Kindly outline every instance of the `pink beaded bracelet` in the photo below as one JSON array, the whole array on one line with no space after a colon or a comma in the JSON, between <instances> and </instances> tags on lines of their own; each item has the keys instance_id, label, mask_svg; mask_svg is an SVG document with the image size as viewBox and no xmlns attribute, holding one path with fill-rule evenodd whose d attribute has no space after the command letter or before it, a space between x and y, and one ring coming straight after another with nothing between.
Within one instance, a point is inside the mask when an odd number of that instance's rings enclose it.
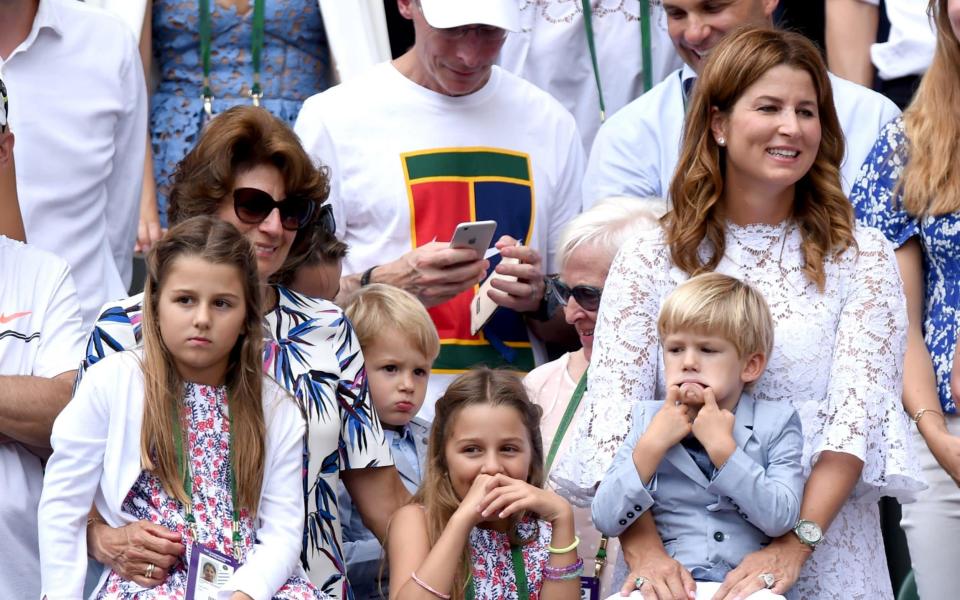
<instances>
[{"instance_id":1,"label":"pink beaded bracelet","mask_svg":"<svg viewBox=\"0 0 960 600\"><path fill-rule=\"evenodd\" d=\"M418 577L415 572L411 572L411 579L419 586L435 596L444 600L449 600L451 597L451 595L440 592L429 585Z\"/></svg>"},{"instance_id":2,"label":"pink beaded bracelet","mask_svg":"<svg viewBox=\"0 0 960 600\"><path fill-rule=\"evenodd\" d=\"M570 565L562 567L555 567L545 566L543 569L544 579L549 580L557 581L560 580L568 580L577 578L581 576L583 572L583 568L584 564L582 558L578 558L576 562Z\"/></svg>"}]
</instances>

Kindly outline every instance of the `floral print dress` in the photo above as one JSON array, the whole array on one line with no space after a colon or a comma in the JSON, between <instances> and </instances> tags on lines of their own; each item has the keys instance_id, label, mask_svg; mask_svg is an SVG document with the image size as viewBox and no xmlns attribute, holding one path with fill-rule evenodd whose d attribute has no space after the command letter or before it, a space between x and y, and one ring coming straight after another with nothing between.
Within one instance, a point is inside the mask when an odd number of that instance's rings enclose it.
<instances>
[{"instance_id":1,"label":"floral print dress","mask_svg":"<svg viewBox=\"0 0 960 600\"><path fill-rule=\"evenodd\" d=\"M181 411L187 425L187 434L184 438L185 449L189 454L193 483L192 496L197 542L228 556L238 556L241 564L256 540L253 520L246 509L240 510L239 521L241 548L234 549L232 538L233 513L229 453L230 422L227 416L226 388L188 383ZM100 599L134 599L179 600L185 598L192 539L186 524L186 513L180 502L166 494L158 478L148 471L142 471L123 503L123 510L139 520L146 520L180 533L187 548L186 555L173 566L164 582L152 589L145 589L111 571L96 597ZM320 600L327 597L301 576L294 576L273 596L277 600Z\"/></svg>"},{"instance_id":2,"label":"floral print dress","mask_svg":"<svg viewBox=\"0 0 960 600\"><path fill-rule=\"evenodd\" d=\"M514 573L509 536L505 533L485 528L475 527L471 532L469 540L470 544L472 575L476 600L509 600L518 599L516 577ZM528 518L517 524L517 532L521 539L535 538L530 542L524 545L522 551L530 600L538 600L543 582L543 570L549 559L548 546L551 540L552 530L550 524L545 521Z\"/></svg>"}]
</instances>

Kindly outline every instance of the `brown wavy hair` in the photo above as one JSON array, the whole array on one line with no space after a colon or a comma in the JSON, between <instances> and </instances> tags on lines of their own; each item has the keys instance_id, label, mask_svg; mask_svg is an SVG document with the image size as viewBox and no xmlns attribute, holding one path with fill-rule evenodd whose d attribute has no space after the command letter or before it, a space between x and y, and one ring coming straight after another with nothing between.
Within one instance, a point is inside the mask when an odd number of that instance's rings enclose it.
<instances>
[{"instance_id":1,"label":"brown wavy hair","mask_svg":"<svg viewBox=\"0 0 960 600\"><path fill-rule=\"evenodd\" d=\"M915 216L939 216L960 210L960 170L956 166L956 158L960 148L960 81L957 76L960 71L960 43L953 31L948 14L948 0L931 0L927 10L937 29L937 43L932 63L924 76L913 100L902 115L909 148L909 157L902 172L897 191L905 210ZM890 160L906 160L907 147L901 147L901 153L890 157Z\"/></svg>"},{"instance_id":2,"label":"brown wavy hair","mask_svg":"<svg viewBox=\"0 0 960 600\"><path fill-rule=\"evenodd\" d=\"M313 200L315 206L314 215L304 227L298 230L285 263L302 262L302 255L309 254L315 238L313 230L319 227L316 210L329 196L329 174L325 167L316 167L289 126L262 108L251 106L236 106L221 113L204 128L197 144L177 166L169 199L168 220L171 226L189 218L202 215L214 215L222 202L232 194L235 178L240 174L260 165L272 165L280 171L287 197Z\"/></svg>"},{"instance_id":3,"label":"brown wavy hair","mask_svg":"<svg viewBox=\"0 0 960 600\"><path fill-rule=\"evenodd\" d=\"M824 263L828 256L839 254L855 244L853 210L841 188L839 167L844 155L844 138L836 113L828 73L815 45L800 34L768 28L747 27L731 32L714 48L696 84L686 119L679 161L670 188L672 209L663 220L673 263L690 275L714 270L725 252L725 223L723 197L726 150L718 145L711 131L713 108L728 114L746 90L774 67L785 65L809 73L816 91L822 134L819 150L811 168L796 184L792 216L802 233L803 273L822 290L825 284ZM706 239L714 252L705 261L700 258L699 249Z\"/></svg>"},{"instance_id":4,"label":"brown wavy hair","mask_svg":"<svg viewBox=\"0 0 960 600\"><path fill-rule=\"evenodd\" d=\"M260 313L260 286L255 255L251 244L233 225L211 216L202 216L188 219L176 225L151 249L146 261L147 271L143 304L143 357L141 361L145 388L140 450L143 468L153 472L161 482L166 492L189 507L191 502L184 489L183 476L187 465L178 459L172 424L179 419L177 409L183 398L184 382L162 337L158 319L158 301L167 275L177 259L184 257L198 257L214 264L235 266L243 285L245 319L242 333L230 354L225 381L229 410L231 415L232 467L237 484L239 505L254 515L258 507L264 473L265 425L262 404L262 327Z\"/></svg>"},{"instance_id":5,"label":"brown wavy hair","mask_svg":"<svg viewBox=\"0 0 960 600\"><path fill-rule=\"evenodd\" d=\"M540 430L541 408L530 401L520 378L515 372L500 369L478 368L460 375L447 389L436 405L436 412L429 438L425 475L420 488L411 501L425 508L428 538L431 546L435 544L460 503L451 483L445 452L446 444L457 417L464 408L475 405L506 406L513 408L518 412L530 437L532 453L527 483L541 488L545 481L544 454ZM468 579L470 558L469 545L465 544L462 557L457 567L451 594L452 600L463 600ZM531 541L517 538L515 524L523 518L523 514L512 516L508 527L511 543L521 545Z\"/></svg>"}]
</instances>

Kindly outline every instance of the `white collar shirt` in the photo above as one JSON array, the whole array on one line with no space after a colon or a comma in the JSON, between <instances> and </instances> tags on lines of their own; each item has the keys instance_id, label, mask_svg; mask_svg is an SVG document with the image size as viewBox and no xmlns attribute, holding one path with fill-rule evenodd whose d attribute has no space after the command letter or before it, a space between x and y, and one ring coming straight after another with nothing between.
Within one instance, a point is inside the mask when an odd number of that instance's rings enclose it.
<instances>
[{"instance_id":1,"label":"white collar shirt","mask_svg":"<svg viewBox=\"0 0 960 600\"><path fill-rule=\"evenodd\" d=\"M932 60L936 44L936 32L926 12L928 0L885 0L885 9L890 28L887 40L872 45L870 51L871 58L880 79L889 80L912 75L922 75L928 68ZM869 4L878 5L880 0L861 0Z\"/></svg>"},{"instance_id":2,"label":"white collar shirt","mask_svg":"<svg viewBox=\"0 0 960 600\"><path fill-rule=\"evenodd\" d=\"M685 113L683 82L696 76L693 70L686 65L608 119L600 129L592 147L583 184L583 210L610 196L667 197L679 156ZM901 113L895 104L880 94L831 74L830 79L839 120L845 136L846 150L841 172L843 191L848 194L863 162L874 144L882 127Z\"/></svg>"},{"instance_id":3,"label":"white collar shirt","mask_svg":"<svg viewBox=\"0 0 960 600\"><path fill-rule=\"evenodd\" d=\"M100 306L109 300L124 297L132 274L132 252L137 229L147 130L147 98L141 60L133 34L117 17L74 0L41 0L30 34L5 60L0 58L0 71L9 91L10 123L16 139L17 184L28 242L63 257L69 264L78 289L85 329L91 328Z\"/></svg>"}]
</instances>

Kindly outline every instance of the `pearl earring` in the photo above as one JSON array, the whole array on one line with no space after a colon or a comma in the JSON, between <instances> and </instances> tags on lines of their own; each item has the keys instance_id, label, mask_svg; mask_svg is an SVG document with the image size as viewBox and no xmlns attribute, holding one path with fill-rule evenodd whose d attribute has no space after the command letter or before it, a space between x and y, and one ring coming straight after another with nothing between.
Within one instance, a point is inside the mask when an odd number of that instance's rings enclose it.
<instances>
[{"instance_id":1,"label":"pearl earring","mask_svg":"<svg viewBox=\"0 0 960 600\"><path fill-rule=\"evenodd\" d=\"M725 146L725 139L724 137L720 137L716 139L719 146Z\"/></svg>"}]
</instances>

